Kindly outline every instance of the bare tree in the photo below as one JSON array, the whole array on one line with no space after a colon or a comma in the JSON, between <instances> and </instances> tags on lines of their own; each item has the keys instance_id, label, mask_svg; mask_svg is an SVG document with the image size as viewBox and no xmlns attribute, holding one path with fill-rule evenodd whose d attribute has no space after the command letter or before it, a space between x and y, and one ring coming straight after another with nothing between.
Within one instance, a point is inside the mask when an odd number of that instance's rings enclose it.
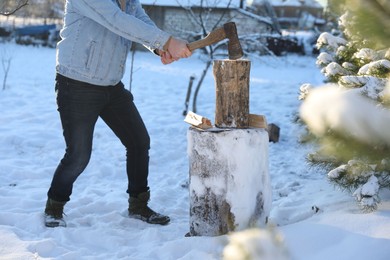
<instances>
[{"instance_id":1,"label":"bare tree","mask_svg":"<svg viewBox=\"0 0 390 260\"><path fill-rule=\"evenodd\" d=\"M5 90L6 88L6 84L8 76L9 71L11 66L12 56L7 53L6 49L3 49L3 53L1 63L2 61L2 66L4 74L3 81L3 85L2 90Z\"/></svg>"},{"instance_id":2,"label":"bare tree","mask_svg":"<svg viewBox=\"0 0 390 260\"><path fill-rule=\"evenodd\" d=\"M210 1L201 0L200 3L198 12L195 12L191 6L187 7L182 5L179 0L175 0L181 8L185 9L188 15L191 19L201 30L193 34L194 38L202 38L206 37L209 32L219 27L227 14L227 11L222 13L217 17L211 6ZM204 49L208 56L205 67L203 71L195 88L193 99L192 110L195 114L198 111L196 106L198 93L205 77L211 65L215 55L215 51L225 43L221 42L223 43L219 43L205 47ZM231 6L232 0L229 0L226 5L226 11ZM186 103L186 107L188 106L187 102L190 93L187 93ZM220 1L215 0L213 5L215 5ZM189 87L192 86L192 81L189 85ZM191 75L190 81L193 80ZM185 113L182 114L185 115Z\"/></svg>"},{"instance_id":3,"label":"bare tree","mask_svg":"<svg viewBox=\"0 0 390 260\"><path fill-rule=\"evenodd\" d=\"M202 38L206 37L209 32L214 30L221 25L222 21L226 18L227 11L223 12L217 18L213 6L217 6L220 0L209 1L205 0L200 0L198 12L194 11L193 7L189 6L183 6L180 2L180 0L176 0L179 6L185 10L190 18L200 30L191 33L194 38ZM213 45L205 47L205 50L211 60L214 58L215 50L222 46L218 43ZM228 10L231 4L234 1L230 0L226 4L226 10Z\"/></svg>"},{"instance_id":4,"label":"bare tree","mask_svg":"<svg viewBox=\"0 0 390 260\"><path fill-rule=\"evenodd\" d=\"M29 0L26 0L8 1L5 0L0 3L0 15L7 16L13 15L14 14L19 10L25 6L27 6ZM11 66L12 56L7 54L7 50L3 49L3 53L1 61L4 74L3 81L3 85L2 90L5 90L9 71Z\"/></svg>"},{"instance_id":5,"label":"bare tree","mask_svg":"<svg viewBox=\"0 0 390 260\"><path fill-rule=\"evenodd\" d=\"M0 3L0 15L7 16L8 16L12 15L25 6L27 6L29 0L21 0L5 1L5 0Z\"/></svg>"},{"instance_id":6,"label":"bare tree","mask_svg":"<svg viewBox=\"0 0 390 260\"><path fill-rule=\"evenodd\" d=\"M42 18L49 19L55 19L62 18L63 16L64 6L64 2L66 1L60 0L62 1L56 0L45 0L40 2L34 3L35 7L36 7L34 11L37 16Z\"/></svg>"}]
</instances>

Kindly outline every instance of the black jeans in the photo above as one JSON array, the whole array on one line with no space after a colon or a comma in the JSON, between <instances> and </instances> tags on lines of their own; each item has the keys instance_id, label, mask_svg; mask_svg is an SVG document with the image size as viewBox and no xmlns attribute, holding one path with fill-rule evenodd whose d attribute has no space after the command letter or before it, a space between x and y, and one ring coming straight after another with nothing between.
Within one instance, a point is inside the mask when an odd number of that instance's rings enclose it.
<instances>
[{"instance_id":1,"label":"black jeans","mask_svg":"<svg viewBox=\"0 0 390 260\"><path fill-rule=\"evenodd\" d=\"M66 147L65 155L59 164L54 174L50 188L48 192L48 197L57 201L69 201L72 191L73 185L77 178L85 169L91 157L93 133L95 125L99 116L108 125L126 148L126 167L128 179L128 192L131 196L148 190L148 185L147 181L148 175L150 140L149 135L142 119L133 101L133 96L124 86L121 82L114 86L98 86L70 79L57 74L56 81L57 104L61 120Z\"/></svg>"}]
</instances>

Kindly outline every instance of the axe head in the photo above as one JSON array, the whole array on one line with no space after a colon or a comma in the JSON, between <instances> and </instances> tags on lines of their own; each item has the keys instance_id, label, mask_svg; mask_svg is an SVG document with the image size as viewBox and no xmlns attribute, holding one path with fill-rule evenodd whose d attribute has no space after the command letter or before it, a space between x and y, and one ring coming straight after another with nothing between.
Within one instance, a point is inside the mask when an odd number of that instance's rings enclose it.
<instances>
[{"instance_id":1,"label":"axe head","mask_svg":"<svg viewBox=\"0 0 390 260\"><path fill-rule=\"evenodd\" d=\"M228 39L228 51L229 59L235 60L241 58L243 55L243 51L239 40L238 37L236 25L233 21L228 23L224 24L223 28L227 39Z\"/></svg>"},{"instance_id":2,"label":"axe head","mask_svg":"<svg viewBox=\"0 0 390 260\"><path fill-rule=\"evenodd\" d=\"M225 23L224 26L216 29L208 34L205 38L191 43L187 45L190 51L201 48L205 47L218 42L225 39L228 39L228 51L229 59L235 60L241 58L243 55L243 53L238 37L236 26L234 22Z\"/></svg>"}]
</instances>

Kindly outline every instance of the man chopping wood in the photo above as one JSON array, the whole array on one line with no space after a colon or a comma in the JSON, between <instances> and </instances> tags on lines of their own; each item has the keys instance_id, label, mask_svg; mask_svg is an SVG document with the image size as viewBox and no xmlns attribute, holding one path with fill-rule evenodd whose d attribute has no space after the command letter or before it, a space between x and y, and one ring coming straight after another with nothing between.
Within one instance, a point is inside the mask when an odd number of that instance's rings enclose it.
<instances>
[{"instance_id":1,"label":"man chopping wood","mask_svg":"<svg viewBox=\"0 0 390 260\"><path fill-rule=\"evenodd\" d=\"M131 92L125 89L121 80L124 74L126 58L133 41L140 43L159 55L163 64L168 64L181 58L186 58L192 55L185 41L173 37L169 34L159 29L143 10L139 0L66 0L65 9L64 25L61 31L61 41L57 44L56 67L56 82L55 86L57 102L66 146L65 154L55 171L48 193L48 197L45 210L45 226L50 227L66 226L63 216L64 206L70 199L74 182L87 166L91 156L94 127L99 117L108 125L126 148L126 168L128 179L128 186L129 202L128 213L130 217L140 219L151 224L167 224L171 219L167 216L157 213L148 206L150 195L148 183L148 174L150 139L142 119L135 106Z\"/></svg>"}]
</instances>

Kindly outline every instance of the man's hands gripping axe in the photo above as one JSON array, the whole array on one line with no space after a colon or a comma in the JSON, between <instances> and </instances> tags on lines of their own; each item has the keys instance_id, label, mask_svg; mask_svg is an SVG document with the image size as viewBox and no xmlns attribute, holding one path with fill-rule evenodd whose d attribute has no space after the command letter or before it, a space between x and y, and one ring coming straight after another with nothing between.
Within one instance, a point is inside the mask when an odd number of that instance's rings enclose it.
<instances>
[{"instance_id":1,"label":"man's hands gripping axe","mask_svg":"<svg viewBox=\"0 0 390 260\"><path fill-rule=\"evenodd\" d=\"M229 59L234 60L241 58L243 55L243 51L238 37L236 25L234 22L227 22L223 26L212 31L204 38L194 42L190 43L180 40L171 37L164 46L164 51L160 52L161 60L163 64L168 64L181 58L186 58L191 56L193 50L205 47L223 40L228 39L228 51Z\"/></svg>"},{"instance_id":2,"label":"man's hands gripping axe","mask_svg":"<svg viewBox=\"0 0 390 260\"><path fill-rule=\"evenodd\" d=\"M161 58L161 62L164 64L169 64L180 59L181 58L187 58L191 56L192 54L187 45L188 43L185 41L171 37L170 37L166 44L164 46L164 50L160 51L159 52Z\"/></svg>"}]
</instances>

